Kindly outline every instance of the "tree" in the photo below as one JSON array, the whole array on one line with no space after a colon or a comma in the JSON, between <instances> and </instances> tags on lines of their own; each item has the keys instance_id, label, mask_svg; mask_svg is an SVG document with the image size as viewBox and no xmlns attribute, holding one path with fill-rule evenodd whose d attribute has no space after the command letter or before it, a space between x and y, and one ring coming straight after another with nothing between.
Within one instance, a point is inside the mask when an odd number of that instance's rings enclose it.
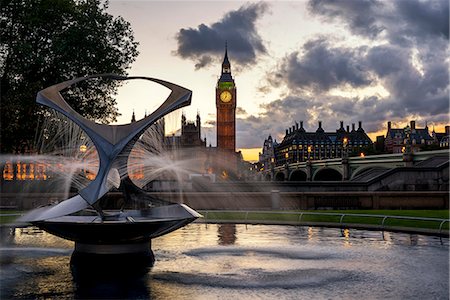
<instances>
[{"instance_id":1,"label":"tree","mask_svg":"<svg viewBox=\"0 0 450 300\"><path fill-rule=\"evenodd\" d=\"M106 12L108 3L100 0L2 0L0 6L0 59L1 93L0 112L1 120L0 152L20 153L31 147L39 118L45 111L35 103L36 92L46 87L67 80L92 74L111 73L126 75L126 71L137 55L137 43L134 39L130 24L120 17L115 18ZM66 92L64 96L68 103L82 115L98 122L107 123L115 120L119 116L113 96L121 82L104 80L91 80L80 83Z\"/></svg>"}]
</instances>

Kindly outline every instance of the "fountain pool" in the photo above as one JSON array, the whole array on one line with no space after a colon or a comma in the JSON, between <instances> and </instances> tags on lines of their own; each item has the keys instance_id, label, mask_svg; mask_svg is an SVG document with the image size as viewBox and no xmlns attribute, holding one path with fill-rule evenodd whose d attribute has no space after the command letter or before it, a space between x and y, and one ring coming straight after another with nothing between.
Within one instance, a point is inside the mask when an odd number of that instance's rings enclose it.
<instances>
[{"instance_id":1,"label":"fountain pool","mask_svg":"<svg viewBox=\"0 0 450 300\"><path fill-rule=\"evenodd\" d=\"M106 276L94 273L90 276L76 276L69 265L74 243L36 229L16 229L12 232L3 232L0 250L1 264L0 295L2 299L18 298L22 299L31 298L36 299L49 298L68 299L79 298L110 299L114 298L129 299L336 299L449 299L449 240L444 238L442 246L438 237L385 232L383 240L381 232L354 230L345 230L342 237L339 229L312 227L222 224L222 225L194 223L169 234L152 240L152 246L156 259L155 264L144 274L138 275L116 266L113 260Z\"/></svg>"}]
</instances>

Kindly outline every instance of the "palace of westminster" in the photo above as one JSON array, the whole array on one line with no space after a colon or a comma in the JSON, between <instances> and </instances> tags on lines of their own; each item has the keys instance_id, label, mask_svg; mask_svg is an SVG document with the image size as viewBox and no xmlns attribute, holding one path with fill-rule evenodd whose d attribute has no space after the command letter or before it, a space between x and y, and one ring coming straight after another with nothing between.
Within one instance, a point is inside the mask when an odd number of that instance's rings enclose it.
<instances>
[{"instance_id":1,"label":"palace of westminster","mask_svg":"<svg viewBox=\"0 0 450 300\"><path fill-rule=\"evenodd\" d=\"M201 119L198 113L195 122L187 121L184 113L181 118L181 135L165 136L165 130L164 119L152 125L154 131L162 143L165 151L176 149L180 159L195 158L195 162L189 171L198 175L205 174L214 175L214 180L233 180L243 178L250 168L254 170L298 162L336 158L340 158L346 155L363 155L373 149L386 153L398 153L404 150L406 136L410 141L414 151L419 151L425 147L437 146L443 148L449 148L449 126L446 126L445 133L437 133L433 130L430 135L428 127L416 129L415 122L411 121L408 132L400 128L393 128L389 121L386 136L378 136L374 144L364 130L360 120L357 129L353 123L351 129L341 121L339 128L332 132L326 132L323 128L320 120L316 130L311 132L306 131L303 125L303 121L296 122L285 131L284 138L279 143L270 136L265 140L256 166L244 161L241 152L236 152L236 114L237 96L236 85L231 73L231 67L226 46L220 75L216 87L216 125L217 147L206 146L206 139L201 138ZM6 164L3 169L3 180L45 180L45 166L38 163L22 164L15 166L11 163ZM144 177L138 172L131 172L129 176ZM134 111L131 122L135 122ZM86 174L87 179L93 176Z\"/></svg>"}]
</instances>

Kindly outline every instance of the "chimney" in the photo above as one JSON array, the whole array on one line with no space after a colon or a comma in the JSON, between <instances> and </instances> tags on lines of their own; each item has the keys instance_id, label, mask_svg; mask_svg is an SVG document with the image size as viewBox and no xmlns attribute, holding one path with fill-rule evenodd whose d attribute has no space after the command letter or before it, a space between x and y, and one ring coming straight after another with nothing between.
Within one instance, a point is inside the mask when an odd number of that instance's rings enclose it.
<instances>
[{"instance_id":1,"label":"chimney","mask_svg":"<svg viewBox=\"0 0 450 300\"><path fill-rule=\"evenodd\" d=\"M362 129L362 121L359 121L358 124L358 129Z\"/></svg>"},{"instance_id":2,"label":"chimney","mask_svg":"<svg viewBox=\"0 0 450 300\"><path fill-rule=\"evenodd\" d=\"M303 121L300 121L300 128L303 128Z\"/></svg>"},{"instance_id":3,"label":"chimney","mask_svg":"<svg viewBox=\"0 0 450 300\"><path fill-rule=\"evenodd\" d=\"M391 121L388 121L387 124L387 129L390 130L391 128Z\"/></svg>"},{"instance_id":4,"label":"chimney","mask_svg":"<svg viewBox=\"0 0 450 300\"><path fill-rule=\"evenodd\" d=\"M288 129L286 129L286 135L288 135Z\"/></svg>"},{"instance_id":5,"label":"chimney","mask_svg":"<svg viewBox=\"0 0 450 300\"><path fill-rule=\"evenodd\" d=\"M342 124L345 122L341 121L340 122L340 129L344 129L344 125Z\"/></svg>"},{"instance_id":6,"label":"chimney","mask_svg":"<svg viewBox=\"0 0 450 300\"><path fill-rule=\"evenodd\" d=\"M415 129L415 121L410 121L410 124L411 130Z\"/></svg>"},{"instance_id":7,"label":"chimney","mask_svg":"<svg viewBox=\"0 0 450 300\"><path fill-rule=\"evenodd\" d=\"M347 125L346 128L347 130L345 131L350 132L349 125Z\"/></svg>"},{"instance_id":8,"label":"chimney","mask_svg":"<svg viewBox=\"0 0 450 300\"><path fill-rule=\"evenodd\" d=\"M352 131L355 131L355 123L352 123Z\"/></svg>"},{"instance_id":9,"label":"chimney","mask_svg":"<svg viewBox=\"0 0 450 300\"><path fill-rule=\"evenodd\" d=\"M296 131L295 130L295 126L292 126L292 132Z\"/></svg>"},{"instance_id":10,"label":"chimney","mask_svg":"<svg viewBox=\"0 0 450 300\"><path fill-rule=\"evenodd\" d=\"M292 129L293 128L289 127L289 134L292 133Z\"/></svg>"},{"instance_id":11,"label":"chimney","mask_svg":"<svg viewBox=\"0 0 450 300\"><path fill-rule=\"evenodd\" d=\"M296 121L295 125L296 123L296 129L298 130L299 129L299 125Z\"/></svg>"},{"instance_id":12,"label":"chimney","mask_svg":"<svg viewBox=\"0 0 450 300\"><path fill-rule=\"evenodd\" d=\"M318 121L319 127L320 128L322 128L322 121Z\"/></svg>"}]
</instances>

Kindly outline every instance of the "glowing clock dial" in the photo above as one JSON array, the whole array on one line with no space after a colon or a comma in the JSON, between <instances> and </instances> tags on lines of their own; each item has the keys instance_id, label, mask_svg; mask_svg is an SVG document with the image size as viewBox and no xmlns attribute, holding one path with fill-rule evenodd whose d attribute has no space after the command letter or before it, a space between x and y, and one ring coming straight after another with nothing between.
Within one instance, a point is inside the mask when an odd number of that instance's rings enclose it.
<instances>
[{"instance_id":1,"label":"glowing clock dial","mask_svg":"<svg viewBox=\"0 0 450 300\"><path fill-rule=\"evenodd\" d=\"M230 101L231 101L232 97L232 94L228 91L223 91L220 95L220 99L221 101L226 103Z\"/></svg>"}]
</instances>

